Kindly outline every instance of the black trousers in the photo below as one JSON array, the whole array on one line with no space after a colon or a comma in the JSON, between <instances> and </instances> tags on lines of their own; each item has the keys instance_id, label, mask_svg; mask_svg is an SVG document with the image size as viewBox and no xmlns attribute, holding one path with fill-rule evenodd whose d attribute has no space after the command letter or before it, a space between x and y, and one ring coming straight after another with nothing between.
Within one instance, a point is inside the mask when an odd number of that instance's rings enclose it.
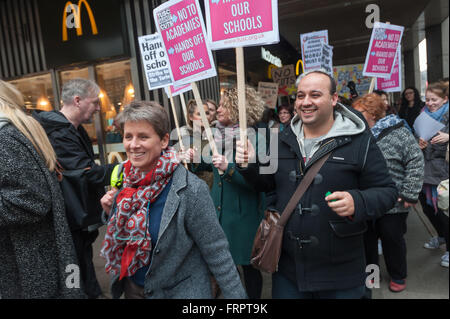
<instances>
[{"instance_id":1,"label":"black trousers","mask_svg":"<svg viewBox=\"0 0 450 319\"><path fill-rule=\"evenodd\" d=\"M402 280L407 277L406 244L404 237L407 230L406 220L407 220L408 213L401 213L397 214L389 214L377 219L374 223L370 221L368 223L368 229L364 236L366 259L366 265L373 264L379 265L378 246L378 238L380 238L382 242L383 253L387 270L391 278L395 280Z\"/></svg>"},{"instance_id":2,"label":"black trousers","mask_svg":"<svg viewBox=\"0 0 450 319\"><path fill-rule=\"evenodd\" d=\"M244 280L247 294L250 300L251 299L259 299L261 298L262 286L262 277L261 272L250 265L243 265Z\"/></svg>"},{"instance_id":3,"label":"black trousers","mask_svg":"<svg viewBox=\"0 0 450 319\"><path fill-rule=\"evenodd\" d=\"M419 196L419 200L421 204L424 213L430 221L433 226L438 234L439 237L445 238L446 244L446 249L448 252L449 244L449 219L439 208L437 214L435 211L433 206L428 205L426 200L426 196L422 191Z\"/></svg>"},{"instance_id":4,"label":"black trousers","mask_svg":"<svg viewBox=\"0 0 450 319\"><path fill-rule=\"evenodd\" d=\"M81 283L83 289L89 299L95 299L101 295L102 293L101 289L96 277L95 268L93 262L93 249L92 245L95 241L99 234L98 230L91 232L83 231L73 231L72 236L77 256L80 269Z\"/></svg>"}]
</instances>

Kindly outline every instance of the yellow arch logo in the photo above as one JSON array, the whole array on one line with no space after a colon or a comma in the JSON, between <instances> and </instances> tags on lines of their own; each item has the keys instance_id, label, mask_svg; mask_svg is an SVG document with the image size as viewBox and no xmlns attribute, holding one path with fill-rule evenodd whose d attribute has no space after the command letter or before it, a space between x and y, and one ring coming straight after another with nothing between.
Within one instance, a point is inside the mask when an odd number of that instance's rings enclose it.
<instances>
[{"instance_id":1,"label":"yellow arch logo","mask_svg":"<svg viewBox=\"0 0 450 319\"><path fill-rule=\"evenodd\" d=\"M76 28L77 36L80 36L84 33L82 32L81 17L82 5L84 4L88 13L91 26L92 34L94 35L98 34L98 31L94 16L90 6L86 0L79 0L76 7L70 0L65 4L63 16L62 31L62 41L68 41L67 26L67 16L68 10L69 5L74 15L75 26Z\"/></svg>"},{"instance_id":2,"label":"yellow arch logo","mask_svg":"<svg viewBox=\"0 0 450 319\"><path fill-rule=\"evenodd\" d=\"M304 72L304 65L302 60L300 59L299 59L296 65L296 75L298 76L302 73ZM302 67L302 71L300 74L300 65Z\"/></svg>"},{"instance_id":3,"label":"yellow arch logo","mask_svg":"<svg viewBox=\"0 0 450 319\"><path fill-rule=\"evenodd\" d=\"M268 79L272 79L272 69L274 68L278 68L278 67L272 64L270 66L269 64L268 71Z\"/></svg>"}]
</instances>

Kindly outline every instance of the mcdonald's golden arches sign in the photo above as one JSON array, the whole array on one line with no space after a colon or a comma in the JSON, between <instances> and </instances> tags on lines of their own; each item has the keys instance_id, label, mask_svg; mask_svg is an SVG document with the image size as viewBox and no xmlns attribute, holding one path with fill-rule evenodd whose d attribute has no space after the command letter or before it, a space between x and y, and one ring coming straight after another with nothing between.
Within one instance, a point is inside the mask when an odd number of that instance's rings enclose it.
<instances>
[{"instance_id":1,"label":"mcdonald's golden arches sign","mask_svg":"<svg viewBox=\"0 0 450 319\"><path fill-rule=\"evenodd\" d=\"M76 63L88 63L92 61L104 60L110 57L128 57L129 46L127 36L127 27L125 19L124 0L37 0L39 12L45 56L48 68L51 68L70 65Z\"/></svg>"},{"instance_id":2,"label":"mcdonald's golden arches sign","mask_svg":"<svg viewBox=\"0 0 450 319\"><path fill-rule=\"evenodd\" d=\"M67 31L68 27L72 26L72 22L68 20L68 12L72 12L74 24L74 26L76 29L77 36L81 36L83 34L81 20L81 16L83 5L86 9L89 19L91 26L92 34L97 35L98 31L94 15L91 8L89 4L86 0L79 0L77 7L70 1L67 2L64 7L62 25L62 41L68 41L68 33Z\"/></svg>"}]
</instances>

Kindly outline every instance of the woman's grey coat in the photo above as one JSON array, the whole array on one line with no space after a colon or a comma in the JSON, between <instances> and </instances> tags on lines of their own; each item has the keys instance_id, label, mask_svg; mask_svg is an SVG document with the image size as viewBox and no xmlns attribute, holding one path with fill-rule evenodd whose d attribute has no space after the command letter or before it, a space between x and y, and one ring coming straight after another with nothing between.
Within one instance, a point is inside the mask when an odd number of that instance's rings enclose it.
<instances>
[{"instance_id":1,"label":"woman's grey coat","mask_svg":"<svg viewBox=\"0 0 450 319\"><path fill-rule=\"evenodd\" d=\"M12 125L6 124L0 131L0 288L0 298L84 298L81 288L67 288L66 279L70 286L76 284L76 273L73 269L77 263L71 235L69 231L65 214L63 199L55 175L50 173L43 160L38 154L29 140Z\"/></svg>"},{"instance_id":2,"label":"woman's grey coat","mask_svg":"<svg viewBox=\"0 0 450 319\"><path fill-rule=\"evenodd\" d=\"M227 239L217 219L214 205L209 193L209 189L205 182L179 165L172 176L172 183L163 212L157 243L152 251L151 264L145 279L144 296L148 298L191 299L203 299L212 298L210 272L215 278L225 298L246 298L246 294L231 256ZM114 298L119 298L123 291L123 287L116 276L112 281L112 293Z\"/></svg>"},{"instance_id":3,"label":"woman's grey coat","mask_svg":"<svg viewBox=\"0 0 450 319\"><path fill-rule=\"evenodd\" d=\"M403 121L393 126L387 128L381 132L377 139L377 144L386 160L387 167L392 178L396 185L398 192L398 196L404 201L411 203L417 203L419 195L421 191L424 177L424 160L422 152L417 143L414 137L404 125ZM404 208L404 202L397 202L394 207L385 214L391 214L408 212L409 208Z\"/></svg>"}]
</instances>

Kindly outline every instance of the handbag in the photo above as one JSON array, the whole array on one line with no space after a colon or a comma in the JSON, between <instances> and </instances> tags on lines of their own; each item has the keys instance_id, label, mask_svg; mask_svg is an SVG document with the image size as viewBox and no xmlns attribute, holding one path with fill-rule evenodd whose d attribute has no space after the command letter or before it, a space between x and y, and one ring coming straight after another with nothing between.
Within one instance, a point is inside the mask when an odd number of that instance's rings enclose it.
<instances>
[{"instance_id":1,"label":"handbag","mask_svg":"<svg viewBox=\"0 0 450 319\"><path fill-rule=\"evenodd\" d=\"M281 215L277 212L272 210L266 210L264 219L261 221L254 240L251 257L251 263L253 267L264 272L271 273L277 272L281 251L284 227L301 198L312 182L318 172L330 155L332 153L328 153L311 166L294 193Z\"/></svg>"}]
</instances>

